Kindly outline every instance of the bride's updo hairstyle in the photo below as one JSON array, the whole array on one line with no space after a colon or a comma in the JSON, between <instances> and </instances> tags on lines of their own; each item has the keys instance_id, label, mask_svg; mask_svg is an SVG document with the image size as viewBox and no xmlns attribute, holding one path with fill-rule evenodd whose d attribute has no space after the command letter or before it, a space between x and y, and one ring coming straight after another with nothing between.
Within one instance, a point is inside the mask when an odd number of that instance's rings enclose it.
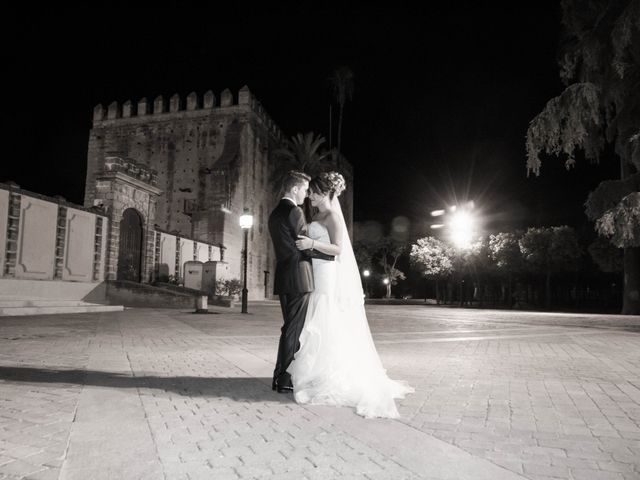
<instances>
[{"instance_id":1,"label":"bride's updo hairstyle","mask_svg":"<svg viewBox=\"0 0 640 480\"><path fill-rule=\"evenodd\" d=\"M313 178L309 183L309 188L312 192L324 195L329 195L331 201L335 196L339 196L346 188L346 183L343 176L340 173L331 171L323 173Z\"/></svg>"}]
</instances>

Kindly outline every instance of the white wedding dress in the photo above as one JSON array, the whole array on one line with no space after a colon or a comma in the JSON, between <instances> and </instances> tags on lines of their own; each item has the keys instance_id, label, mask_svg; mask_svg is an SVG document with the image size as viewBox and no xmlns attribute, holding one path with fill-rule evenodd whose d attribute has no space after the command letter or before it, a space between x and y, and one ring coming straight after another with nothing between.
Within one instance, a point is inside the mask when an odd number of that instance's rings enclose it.
<instances>
[{"instance_id":1,"label":"white wedding dress","mask_svg":"<svg viewBox=\"0 0 640 480\"><path fill-rule=\"evenodd\" d=\"M389 379L382 365L372 339L365 312L361 283L351 245L345 226L343 253L333 261L313 259L314 290L310 295L306 319L300 338L300 348L288 369L292 377L295 401L301 403L355 407L357 413L367 418L379 417L398 418L399 414L394 400L414 391L408 384ZM324 225L314 221L309 226L309 236L315 240L330 243L329 233Z\"/></svg>"}]
</instances>

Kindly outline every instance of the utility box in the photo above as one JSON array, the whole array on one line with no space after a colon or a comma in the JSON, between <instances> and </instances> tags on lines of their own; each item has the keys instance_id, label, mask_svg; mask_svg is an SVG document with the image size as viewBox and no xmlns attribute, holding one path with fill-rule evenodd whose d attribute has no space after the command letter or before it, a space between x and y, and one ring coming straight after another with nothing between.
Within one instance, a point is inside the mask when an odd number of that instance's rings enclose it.
<instances>
[{"instance_id":1,"label":"utility box","mask_svg":"<svg viewBox=\"0 0 640 480\"><path fill-rule=\"evenodd\" d=\"M202 290L211 295L219 294L216 290L216 282L219 280L228 278L229 266L227 262L221 261L208 261L203 264L202 281Z\"/></svg>"},{"instance_id":2,"label":"utility box","mask_svg":"<svg viewBox=\"0 0 640 480\"><path fill-rule=\"evenodd\" d=\"M203 263L196 261L187 261L184 265L184 287L197 290L202 290L203 268Z\"/></svg>"}]
</instances>

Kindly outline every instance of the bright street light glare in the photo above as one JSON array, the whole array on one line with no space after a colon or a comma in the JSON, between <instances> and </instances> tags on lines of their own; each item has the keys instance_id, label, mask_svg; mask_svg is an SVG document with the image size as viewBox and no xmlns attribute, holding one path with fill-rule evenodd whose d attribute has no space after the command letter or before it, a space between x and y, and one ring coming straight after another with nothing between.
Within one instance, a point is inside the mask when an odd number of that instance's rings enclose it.
<instances>
[{"instance_id":1,"label":"bright street light glare","mask_svg":"<svg viewBox=\"0 0 640 480\"><path fill-rule=\"evenodd\" d=\"M439 210L435 210L431 212L431 216L440 216L445 214L445 210L441 210L443 209Z\"/></svg>"},{"instance_id":2,"label":"bright street light glare","mask_svg":"<svg viewBox=\"0 0 640 480\"><path fill-rule=\"evenodd\" d=\"M438 229L444 227L444 224L433 224L429 226L431 227L430 228L434 229Z\"/></svg>"},{"instance_id":3,"label":"bright street light glare","mask_svg":"<svg viewBox=\"0 0 640 480\"><path fill-rule=\"evenodd\" d=\"M460 248L468 248L470 245L472 240L474 223L473 218L468 212L461 211L455 214L452 219L450 224L451 230L451 237L454 244Z\"/></svg>"}]
</instances>

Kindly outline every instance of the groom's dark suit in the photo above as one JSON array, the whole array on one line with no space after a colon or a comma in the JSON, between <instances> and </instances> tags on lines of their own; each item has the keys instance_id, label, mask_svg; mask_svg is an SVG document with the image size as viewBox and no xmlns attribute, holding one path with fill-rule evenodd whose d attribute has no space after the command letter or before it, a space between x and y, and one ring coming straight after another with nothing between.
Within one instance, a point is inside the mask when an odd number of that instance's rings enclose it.
<instances>
[{"instance_id":1,"label":"groom's dark suit","mask_svg":"<svg viewBox=\"0 0 640 480\"><path fill-rule=\"evenodd\" d=\"M304 323L308 304L309 294L314 288L311 258L319 258L333 260L334 256L329 256L314 250L299 251L295 243L299 235L307 235L307 226L302 209L288 199L282 199L270 215L268 225L276 256L276 267L274 283L274 294L279 295L284 321L279 342L278 353L273 379L273 389L290 389L292 385L290 376L286 371L300 345L299 339Z\"/></svg>"}]
</instances>

